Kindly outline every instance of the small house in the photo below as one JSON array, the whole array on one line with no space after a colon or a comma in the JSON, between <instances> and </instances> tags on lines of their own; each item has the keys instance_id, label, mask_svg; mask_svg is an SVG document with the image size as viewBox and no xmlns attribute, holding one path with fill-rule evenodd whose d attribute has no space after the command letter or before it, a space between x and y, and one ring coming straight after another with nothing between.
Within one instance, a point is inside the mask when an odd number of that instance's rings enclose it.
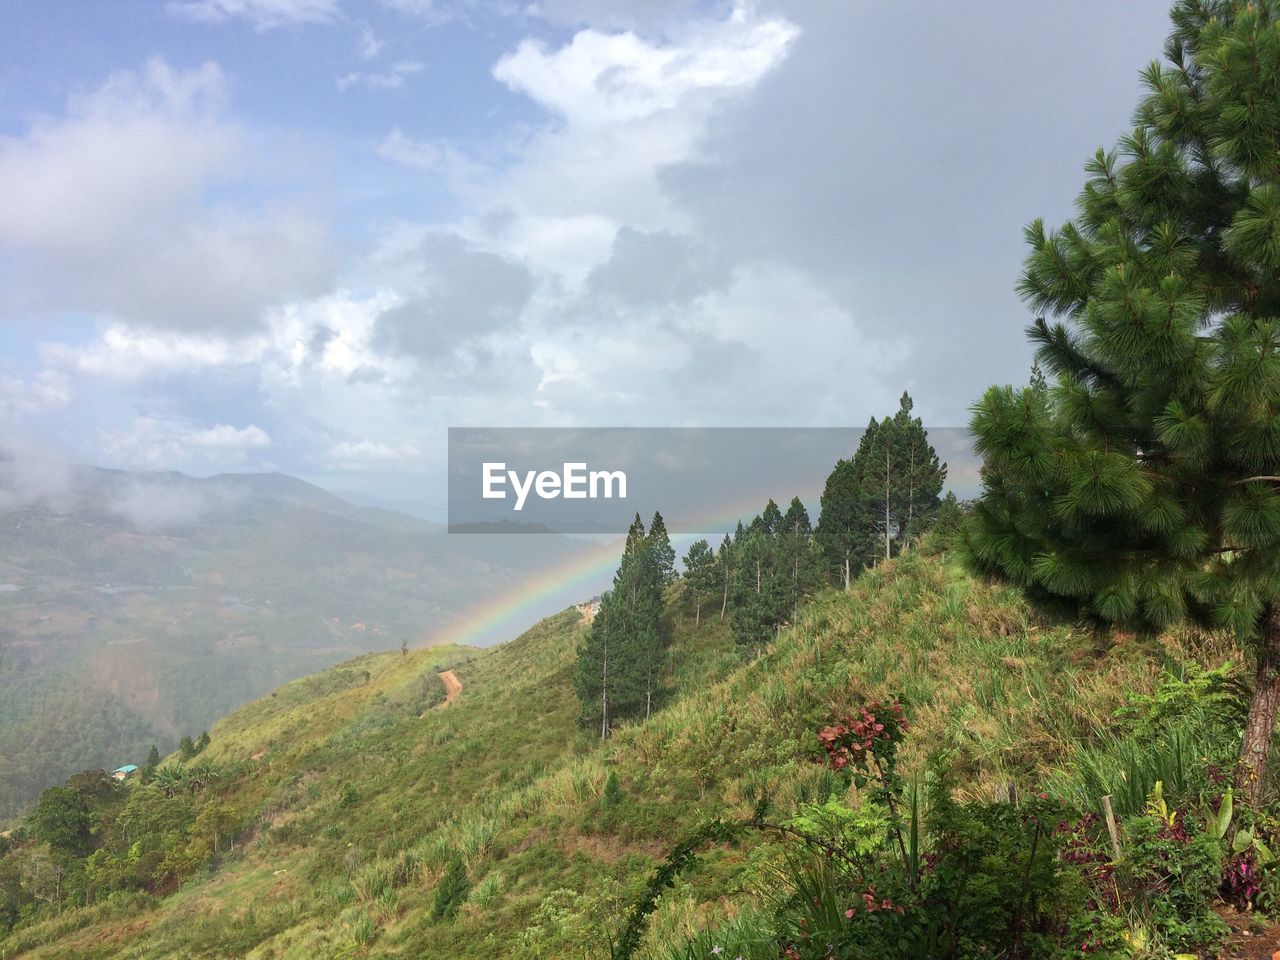
<instances>
[{"instance_id":1,"label":"small house","mask_svg":"<svg viewBox=\"0 0 1280 960\"><path fill-rule=\"evenodd\" d=\"M121 781L137 773L138 769L137 765L131 764L126 764L112 771L110 775L116 780Z\"/></svg>"}]
</instances>

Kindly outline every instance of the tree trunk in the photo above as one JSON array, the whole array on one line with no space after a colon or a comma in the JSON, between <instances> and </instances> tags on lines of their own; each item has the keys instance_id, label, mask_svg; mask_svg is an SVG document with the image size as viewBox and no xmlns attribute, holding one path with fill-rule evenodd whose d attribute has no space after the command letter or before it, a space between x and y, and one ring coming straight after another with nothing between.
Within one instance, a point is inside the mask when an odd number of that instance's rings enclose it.
<instances>
[{"instance_id":1,"label":"tree trunk","mask_svg":"<svg viewBox=\"0 0 1280 960\"><path fill-rule=\"evenodd\" d=\"M700 610L702 602L700 595L696 602L695 609L695 628L700 627Z\"/></svg>"},{"instance_id":2,"label":"tree trunk","mask_svg":"<svg viewBox=\"0 0 1280 960\"><path fill-rule=\"evenodd\" d=\"M720 612L720 621L724 622L727 605L727 600L729 592L730 580L728 571L726 566L726 572L724 584L724 588L721 611Z\"/></svg>"},{"instance_id":3,"label":"tree trunk","mask_svg":"<svg viewBox=\"0 0 1280 960\"><path fill-rule=\"evenodd\" d=\"M847 553L844 559L843 577L844 579L844 589L847 591L851 589L851 576L850 559Z\"/></svg>"},{"instance_id":4,"label":"tree trunk","mask_svg":"<svg viewBox=\"0 0 1280 960\"><path fill-rule=\"evenodd\" d=\"M602 685L602 721L601 736L602 740L607 739L609 735L609 722L607 693L608 671L608 632L606 626L603 656Z\"/></svg>"},{"instance_id":5,"label":"tree trunk","mask_svg":"<svg viewBox=\"0 0 1280 960\"><path fill-rule=\"evenodd\" d=\"M1272 602L1264 618L1258 648L1258 658L1253 697L1246 720L1236 781L1238 790L1256 810L1260 805L1265 771L1280 702L1280 602Z\"/></svg>"},{"instance_id":6,"label":"tree trunk","mask_svg":"<svg viewBox=\"0 0 1280 960\"><path fill-rule=\"evenodd\" d=\"M891 464L890 451L886 445L885 499L884 504L885 544L885 561L890 559L891 540L890 525L890 490Z\"/></svg>"}]
</instances>

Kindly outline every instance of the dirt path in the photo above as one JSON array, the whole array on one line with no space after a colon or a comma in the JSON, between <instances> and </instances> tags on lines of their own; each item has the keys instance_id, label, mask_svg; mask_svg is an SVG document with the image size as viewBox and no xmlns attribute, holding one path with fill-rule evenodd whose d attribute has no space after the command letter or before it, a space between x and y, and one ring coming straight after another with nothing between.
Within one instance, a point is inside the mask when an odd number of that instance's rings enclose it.
<instances>
[{"instance_id":1,"label":"dirt path","mask_svg":"<svg viewBox=\"0 0 1280 960\"><path fill-rule=\"evenodd\" d=\"M458 696L461 692L462 686L452 670L448 670L440 673L439 675L445 687L446 694L445 705L452 703Z\"/></svg>"},{"instance_id":2,"label":"dirt path","mask_svg":"<svg viewBox=\"0 0 1280 960\"><path fill-rule=\"evenodd\" d=\"M1280 955L1280 924L1270 924L1259 930L1252 922L1254 915L1237 913L1229 908L1223 908L1218 912L1231 928L1232 932L1219 956L1233 960L1272 960Z\"/></svg>"}]
</instances>

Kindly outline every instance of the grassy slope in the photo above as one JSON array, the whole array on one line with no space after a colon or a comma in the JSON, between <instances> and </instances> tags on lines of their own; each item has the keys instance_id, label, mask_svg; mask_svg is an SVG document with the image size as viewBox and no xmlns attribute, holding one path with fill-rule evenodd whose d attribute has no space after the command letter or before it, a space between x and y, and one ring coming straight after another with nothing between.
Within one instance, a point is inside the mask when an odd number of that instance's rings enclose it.
<instances>
[{"instance_id":1,"label":"grassy slope","mask_svg":"<svg viewBox=\"0 0 1280 960\"><path fill-rule=\"evenodd\" d=\"M451 537L438 525L376 509L358 508L301 481L277 475L224 476L200 480L176 474L130 473L83 468L77 471L77 496L54 507L43 503L0 512L0 584L20 589L0 589L0 823L29 806L42 790L81 769L141 762L153 742L166 752L185 734L196 736L221 715L287 681L369 651L425 642L454 628L468 608L581 551L583 544L557 537ZM139 527L120 514L152 503L174 515L159 528Z\"/></svg>"},{"instance_id":2,"label":"grassy slope","mask_svg":"<svg viewBox=\"0 0 1280 960\"><path fill-rule=\"evenodd\" d=\"M678 696L649 722L624 728L604 747L578 728L570 681L574 647L584 628L574 610L549 619L508 645L484 652L448 648L369 656L294 683L232 715L215 727L211 758L242 770L220 786L239 814L258 823L219 868L163 902L95 908L16 934L4 945L11 957L401 957L584 956L584 945L603 936L599 918L614 915L673 841L707 815L748 810L763 790L783 809L810 795L823 771L811 763L816 725L868 697L902 695L910 703L914 724L907 755L918 764L927 750L948 749L970 792L987 793L1010 779L1032 785L1071 763L1073 751L1106 723L1127 692L1149 689L1170 644L1213 665L1232 653L1189 638L1158 643L1122 638L1112 641L1038 619L1011 590L975 582L942 559L916 554L868 574L847 594L830 592L808 605L770 651L752 664L739 664L724 628L713 620L696 633L682 622L672 660ZM656 941L733 913L767 875L770 847L712 851L700 871L667 896L654 924ZM453 850L467 857L473 898L452 923L429 921L434 884ZM423 676L445 667L455 668L464 688L456 704L415 714ZM620 811L608 815L599 799L610 768L618 772L626 799Z\"/></svg>"}]
</instances>

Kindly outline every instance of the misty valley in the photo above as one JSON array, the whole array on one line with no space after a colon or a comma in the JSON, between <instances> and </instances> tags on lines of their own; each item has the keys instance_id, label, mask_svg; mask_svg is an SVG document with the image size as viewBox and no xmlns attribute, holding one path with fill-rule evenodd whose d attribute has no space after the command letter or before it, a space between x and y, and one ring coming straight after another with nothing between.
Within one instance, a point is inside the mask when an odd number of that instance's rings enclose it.
<instances>
[{"instance_id":1,"label":"misty valley","mask_svg":"<svg viewBox=\"0 0 1280 960\"><path fill-rule=\"evenodd\" d=\"M81 770L141 763L152 744L169 754L183 735L195 737L232 709L291 680L364 652L428 643L464 622L468 611L536 570L572 555L579 547L554 537L448 539L440 526L380 509L356 507L303 482L279 475L220 476L201 481L178 474L137 473L57 466L48 478L13 460L2 467L0 538L0 817L18 813L47 786Z\"/></svg>"}]
</instances>

